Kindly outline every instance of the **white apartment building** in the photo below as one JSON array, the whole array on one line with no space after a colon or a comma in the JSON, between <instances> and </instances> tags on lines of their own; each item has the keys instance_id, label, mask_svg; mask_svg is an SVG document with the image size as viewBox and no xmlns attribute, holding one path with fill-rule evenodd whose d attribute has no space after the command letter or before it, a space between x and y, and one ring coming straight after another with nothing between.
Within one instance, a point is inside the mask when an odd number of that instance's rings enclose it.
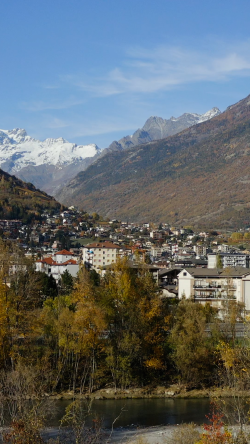
<instances>
[{"instance_id":1,"label":"white apartment building","mask_svg":"<svg viewBox=\"0 0 250 444\"><path fill-rule=\"evenodd\" d=\"M217 262L218 256L220 257L223 267L223 268L232 267L240 267L249 268L249 255L245 254L237 253L224 253L220 252L219 255L214 253L209 254L207 255L208 259L208 268L216 268L217 266Z\"/></svg>"},{"instance_id":2,"label":"white apartment building","mask_svg":"<svg viewBox=\"0 0 250 444\"><path fill-rule=\"evenodd\" d=\"M229 298L244 303L247 311L250 311L250 275L249 270L242 268L232 268L228 274L228 270L224 270L199 268L186 268L181 271L178 276L178 297L194 298L195 301L204 304L208 301L214 307L219 308L224 300Z\"/></svg>"},{"instance_id":3,"label":"white apartment building","mask_svg":"<svg viewBox=\"0 0 250 444\"><path fill-rule=\"evenodd\" d=\"M116 262L118 258L124 255L124 249L119 246L108 241L103 242L96 242L89 244L85 247L82 248L82 259L83 263L88 267L96 270L100 269L104 266L109 265Z\"/></svg>"}]
</instances>

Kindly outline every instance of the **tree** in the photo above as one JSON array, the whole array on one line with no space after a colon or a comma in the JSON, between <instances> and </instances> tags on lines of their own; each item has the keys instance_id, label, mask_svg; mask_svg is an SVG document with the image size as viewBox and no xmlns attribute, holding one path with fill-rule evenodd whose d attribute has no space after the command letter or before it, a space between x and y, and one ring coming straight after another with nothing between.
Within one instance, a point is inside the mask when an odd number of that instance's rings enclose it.
<instances>
[{"instance_id":1,"label":"tree","mask_svg":"<svg viewBox=\"0 0 250 444\"><path fill-rule=\"evenodd\" d=\"M58 295L58 290L56 281L52 275L49 275L49 276L44 272L37 272L38 277L40 277L41 286L41 290L42 296L46 297L44 298L50 297L54 298L55 297Z\"/></svg>"},{"instance_id":2,"label":"tree","mask_svg":"<svg viewBox=\"0 0 250 444\"><path fill-rule=\"evenodd\" d=\"M238 241L243 239L243 233L239 232L234 232L233 234L232 232L231 239L234 241Z\"/></svg>"},{"instance_id":3,"label":"tree","mask_svg":"<svg viewBox=\"0 0 250 444\"><path fill-rule=\"evenodd\" d=\"M221 255L217 254L216 257L216 266L218 269L222 269L223 268L223 264L222 260Z\"/></svg>"},{"instance_id":4,"label":"tree","mask_svg":"<svg viewBox=\"0 0 250 444\"><path fill-rule=\"evenodd\" d=\"M132 383L146 383L149 379L166 373L166 339L169 328L168 321L168 306L159 298L158 289L152 277L143 264L139 264L137 269L130 268L126 258L115 264L113 269L106 274L100 286L98 303L103 307L108 328L107 347L106 345L107 355L106 361L112 375L115 386L127 387Z\"/></svg>"},{"instance_id":5,"label":"tree","mask_svg":"<svg viewBox=\"0 0 250 444\"><path fill-rule=\"evenodd\" d=\"M61 276L61 282L60 280L61 290L64 292L62 293L69 294L73 289L73 284L74 284L72 275L70 274L68 270L65 270Z\"/></svg>"},{"instance_id":6,"label":"tree","mask_svg":"<svg viewBox=\"0 0 250 444\"><path fill-rule=\"evenodd\" d=\"M206 312L202 306L189 299L182 299L179 304L175 316L175 323L171 331L170 340L173 350L172 356L176 367L179 372L182 381L192 387L197 387L201 384L206 384L211 383L215 369L215 364L216 360L213 345L205 330L206 326Z\"/></svg>"}]
</instances>

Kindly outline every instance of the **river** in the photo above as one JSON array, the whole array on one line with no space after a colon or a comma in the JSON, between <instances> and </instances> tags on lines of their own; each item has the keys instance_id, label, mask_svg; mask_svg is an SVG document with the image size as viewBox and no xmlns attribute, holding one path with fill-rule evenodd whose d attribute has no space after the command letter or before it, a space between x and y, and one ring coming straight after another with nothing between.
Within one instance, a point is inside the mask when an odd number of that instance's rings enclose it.
<instances>
[{"instance_id":1,"label":"river","mask_svg":"<svg viewBox=\"0 0 250 444\"><path fill-rule=\"evenodd\" d=\"M92 405L92 417L97 417L102 418L104 428L110 428L114 420L119 416L114 425L115 428L136 426L147 427L161 425L172 425L192 422L199 424L206 422L206 416L210 410L210 403L209 399L179 399L161 398L159 399L143 399L95 400ZM50 426L58 426L67 406L71 402L66 400L55 401L55 415L50 421Z\"/></svg>"}]
</instances>

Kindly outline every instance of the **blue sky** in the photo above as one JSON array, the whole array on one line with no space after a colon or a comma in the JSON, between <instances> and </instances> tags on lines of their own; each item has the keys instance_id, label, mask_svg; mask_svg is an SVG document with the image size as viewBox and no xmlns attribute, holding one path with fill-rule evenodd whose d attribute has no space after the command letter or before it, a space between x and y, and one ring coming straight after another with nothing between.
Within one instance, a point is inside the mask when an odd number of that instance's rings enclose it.
<instances>
[{"instance_id":1,"label":"blue sky","mask_svg":"<svg viewBox=\"0 0 250 444\"><path fill-rule=\"evenodd\" d=\"M95 143L103 148L114 140L132 133L152 115L168 118L187 112L204 113L215 105L222 110L250 94L250 31L249 26L250 0L227 1L160 0L1 0L0 68L0 128L9 129L16 127L25 128L31 136L42 139L61 136L79 144Z\"/></svg>"}]
</instances>

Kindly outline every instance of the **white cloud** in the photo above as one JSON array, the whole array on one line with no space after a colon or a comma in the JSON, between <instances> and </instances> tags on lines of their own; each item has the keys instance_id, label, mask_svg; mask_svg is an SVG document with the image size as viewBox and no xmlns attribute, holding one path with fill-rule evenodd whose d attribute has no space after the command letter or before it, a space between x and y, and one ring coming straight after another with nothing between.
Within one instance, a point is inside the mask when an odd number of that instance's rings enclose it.
<instances>
[{"instance_id":1,"label":"white cloud","mask_svg":"<svg viewBox=\"0 0 250 444\"><path fill-rule=\"evenodd\" d=\"M154 93L159 91L168 90L175 88L179 85L195 82L209 81L216 82L229 79L232 76L250 75L250 42L245 42L241 44L227 46L218 44L210 47L207 44L205 49L197 51L179 47L162 46L148 50L144 48L133 48L128 51L125 59L121 66L115 67L111 70L103 77L98 77L87 79L72 75L62 77L63 81L71 84L83 91L99 97L103 97L126 93Z\"/></svg>"}]
</instances>

